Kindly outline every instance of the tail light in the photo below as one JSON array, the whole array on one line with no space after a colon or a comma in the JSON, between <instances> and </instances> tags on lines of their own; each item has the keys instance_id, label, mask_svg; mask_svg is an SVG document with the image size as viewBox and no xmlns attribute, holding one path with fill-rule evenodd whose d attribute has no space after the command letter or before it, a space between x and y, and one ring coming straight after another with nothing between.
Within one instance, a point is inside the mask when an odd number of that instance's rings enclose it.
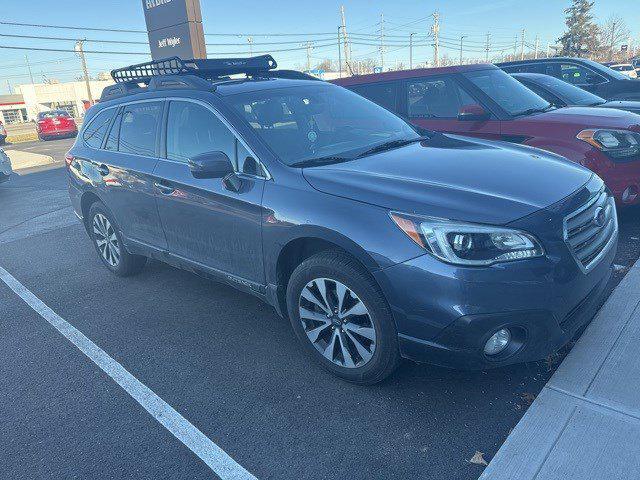
<instances>
[{"instance_id":1,"label":"tail light","mask_svg":"<svg viewBox=\"0 0 640 480\"><path fill-rule=\"evenodd\" d=\"M65 162L67 167L70 167L73 162L75 159L75 157L69 152L68 151L65 155Z\"/></svg>"}]
</instances>

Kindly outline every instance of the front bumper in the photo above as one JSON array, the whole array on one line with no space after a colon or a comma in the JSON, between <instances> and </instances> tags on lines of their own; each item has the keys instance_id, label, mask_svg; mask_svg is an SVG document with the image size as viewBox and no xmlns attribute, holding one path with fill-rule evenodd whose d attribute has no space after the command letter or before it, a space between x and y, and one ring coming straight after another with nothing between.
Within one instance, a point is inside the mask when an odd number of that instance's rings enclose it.
<instances>
[{"instance_id":1,"label":"front bumper","mask_svg":"<svg viewBox=\"0 0 640 480\"><path fill-rule=\"evenodd\" d=\"M562 239L562 218L588 199L588 191L574 198L515 222L511 226L536 233L545 246L545 257L473 268L446 264L427 254L374 273L390 304L398 330L400 351L404 358L456 368L481 369L543 359L570 341L591 319L602 303L617 248L617 237L610 244L598 264L584 274ZM503 352L495 356L484 355L484 345L491 335L501 328L509 328L515 341Z\"/></svg>"}]
</instances>

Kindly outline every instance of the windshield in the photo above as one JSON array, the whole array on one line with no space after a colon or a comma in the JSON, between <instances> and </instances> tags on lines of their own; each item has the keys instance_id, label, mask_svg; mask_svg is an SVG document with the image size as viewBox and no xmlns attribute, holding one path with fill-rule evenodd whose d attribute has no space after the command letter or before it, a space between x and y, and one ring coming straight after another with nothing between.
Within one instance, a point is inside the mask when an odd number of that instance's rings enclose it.
<instances>
[{"instance_id":1,"label":"windshield","mask_svg":"<svg viewBox=\"0 0 640 480\"><path fill-rule=\"evenodd\" d=\"M492 69L465 73L464 76L494 101L510 115L514 116L542 111L551 107L551 104L530 90L515 79L503 71L498 69Z\"/></svg>"},{"instance_id":2,"label":"windshield","mask_svg":"<svg viewBox=\"0 0 640 480\"><path fill-rule=\"evenodd\" d=\"M551 76L540 76L532 80L528 79L525 79L546 88L552 93L559 97L566 103L569 105L574 105L591 106L605 103L604 99L600 97L568 83L564 81Z\"/></svg>"},{"instance_id":3,"label":"windshield","mask_svg":"<svg viewBox=\"0 0 640 480\"><path fill-rule=\"evenodd\" d=\"M579 60L591 68L603 74L616 79L626 80L630 79L627 76L607 66L605 66L597 62L587 59Z\"/></svg>"},{"instance_id":4,"label":"windshield","mask_svg":"<svg viewBox=\"0 0 640 480\"><path fill-rule=\"evenodd\" d=\"M409 141L421 138L408 123L381 107L346 89L318 82L308 86L269 90L233 95L225 98L232 108L244 118L259 136L285 164L292 165L322 163L326 161L341 161L353 159L379 145L405 140Z\"/></svg>"}]
</instances>

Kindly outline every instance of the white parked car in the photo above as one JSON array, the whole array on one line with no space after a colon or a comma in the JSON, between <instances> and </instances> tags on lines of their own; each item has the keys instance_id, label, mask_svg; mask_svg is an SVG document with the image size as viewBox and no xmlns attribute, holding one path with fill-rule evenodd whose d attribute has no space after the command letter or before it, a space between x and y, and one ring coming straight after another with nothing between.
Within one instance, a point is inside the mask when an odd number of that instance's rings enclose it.
<instances>
[{"instance_id":1,"label":"white parked car","mask_svg":"<svg viewBox=\"0 0 640 480\"><path fill-rule=\"evenodd\" d=\"M0 183L1 183L9 179L12 173L12 168L10 159L3 149L0 148Z\"/></svg>"},{"instance_id":2,"label":"white parked car","mask_svg":"<svg viewBox=\"0 0 640 480\"><path fill-rule=\"evenodd\" d=\"M609 67L610 68L619 72L632 78L637 78L637 74L636 70L632 64L614 64Z\"/></svg>"}]
</instances>

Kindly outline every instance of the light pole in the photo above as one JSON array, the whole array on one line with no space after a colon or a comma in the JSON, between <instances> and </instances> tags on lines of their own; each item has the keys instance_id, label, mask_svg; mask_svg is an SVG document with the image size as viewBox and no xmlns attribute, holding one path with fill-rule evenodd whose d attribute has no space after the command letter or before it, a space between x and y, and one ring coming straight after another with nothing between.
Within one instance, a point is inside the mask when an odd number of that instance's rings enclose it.
<instances>
[{"instance_id":1,"label":"light pole","mask_svg":"<svg viewBox=\"0 0 640 480\"><path fill-rule=\"evenodd\" d=\"M460 47L459 60L459 64L462 65L463 61L463 41L465 37L466 39L466 35L462 35L460 38Z\"/></svg>"},{"instance_id":2,"label":"light pole","mask_svg":"<svg viewBox=\"0 0 640 480\"><path fill-rule=\"evenodd\" d=\"M409 44L410 60L409 58L410 69L413 69L413 36L417 33L410 33L409 38Z\"/></svg>"}]
</instances>

